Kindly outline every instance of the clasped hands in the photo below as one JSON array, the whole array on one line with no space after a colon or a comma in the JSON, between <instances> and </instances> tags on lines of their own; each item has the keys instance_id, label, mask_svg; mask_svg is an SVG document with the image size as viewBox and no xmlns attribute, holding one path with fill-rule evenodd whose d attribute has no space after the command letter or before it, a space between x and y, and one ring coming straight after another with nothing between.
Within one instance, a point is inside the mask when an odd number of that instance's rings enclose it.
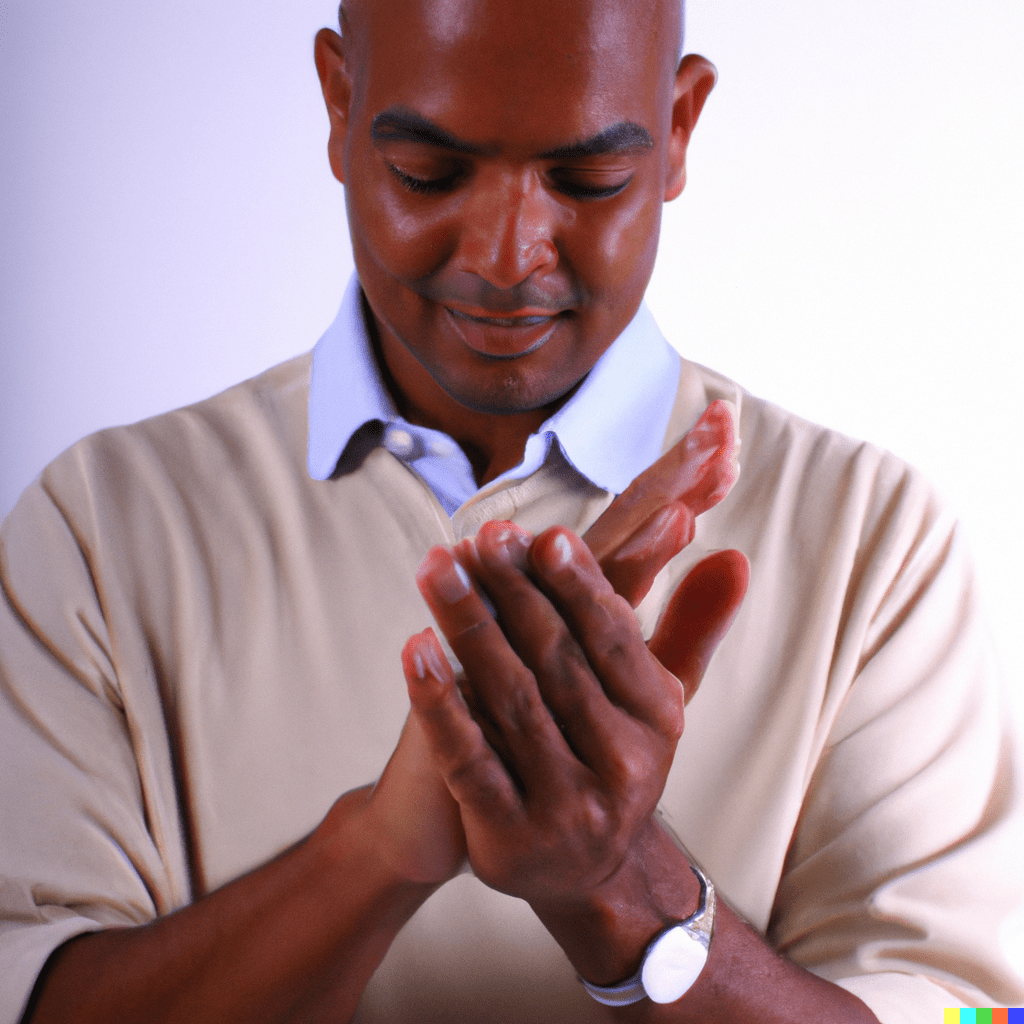
<instances>
[{"instance_id":1,"label":"clasped hands","mask_svg":"<svg viewBox=\"0 0 1024 1024\"><path fill-rule=\"evenodd\" d=\"M431 628L409 639L402 656L412 709L396 751L367 801L386 856L401 877L436 886L458 872L466 857L478 878L497 890L526 899L571 956L573 916L593 914L603 888L613 903L637 881L624 881L649 838L655 811L684 725L684 709L742 600L748 577L747 560L737 551L720 551L695 565L673 595L650 643L644 643L634 612L662 567L693 539L695 517L721 500L735 478L733 425L726 404L715 401L683 439L620 495L582 538L559 526L533 537L512 523L488 523L473 540L431 550L417 573L417 583L464 671L456 676Z\"/></svg>"}]
</instances>

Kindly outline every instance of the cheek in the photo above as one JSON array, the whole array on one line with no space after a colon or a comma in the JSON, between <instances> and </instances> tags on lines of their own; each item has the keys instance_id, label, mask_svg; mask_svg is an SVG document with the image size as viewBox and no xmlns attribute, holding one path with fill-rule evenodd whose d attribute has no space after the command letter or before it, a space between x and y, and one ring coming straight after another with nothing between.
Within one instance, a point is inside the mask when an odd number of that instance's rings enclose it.
<instances>
[{"instance_id":1,"label":"cheek","mask_svg":"<svg viewBox=\"0 0 1024 1024\"><path fill-rule=\"evenodd\" d=\"M630 301L638 291L642 294L653 270L660 228L661 204L639 198L617 210L614 218L596 220L589 230L581 233L574 248L577 271L593 292L600 293L604 302L617 305L623 301Z\"/></svg>"},{"instance_id":2,"label":"cheek","mask_svg":"<svg viewBox=\"0 0 1024 1024\"><path fill-rule=\"evenodd\" d=\"M433 273L449 258L453 243L452 218L413 210L407 197L397 194L398 185L387 180L381 180L379 172L363 178L345 190L350 228L354 245L366 252L387 274L407 282L415 281Z\"/></svg>"}]
</instances>

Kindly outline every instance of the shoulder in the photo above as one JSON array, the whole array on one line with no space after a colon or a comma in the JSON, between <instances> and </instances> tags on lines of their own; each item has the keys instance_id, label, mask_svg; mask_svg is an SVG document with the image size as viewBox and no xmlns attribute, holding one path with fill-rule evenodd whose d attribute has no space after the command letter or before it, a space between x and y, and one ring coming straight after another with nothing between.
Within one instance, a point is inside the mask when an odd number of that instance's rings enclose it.
<instances>
[{"instance_id":1,"label":"shoulder","mask_svg":"<svg viewBox=\"0 0 1024 1024\"><path fill-rule=\"evenodd\" d=\"M129 425L106 429L84 438L55 459L26 490L4 521L0 544L0 575L7 579L33 572L32 566L62 558L66 568L84 558L88 575L96 575L100 564L121 563L136 557L147 563L159 549L170 553L187 534L209 552L217 550L217 538L240 528L242 520L260 516L270 494L293 494L309 478L305 471L306 418L310 357L305 353L206 400Z\"/></svg>"},{"instance_id":2,"label":"shoulder","mask_svg":"<svg viewBox=\"0 0 1024 1024\"><path fill-rule=\"evenodd\" d=\"M666 447L682 436L707 404L723 398L734 411L739 443L739 478L723 509L755 513L764 525L784 523L818 533L823 526L853 530L858 519L867 530L907 518L932 523L944 520L951 528L953 520L931 482L915 468L885 448L810 421L752 393L713 370L684 360L679 393Z\"/></svg>"},{"instance_id":3,"label":"shoulder","mask_svg":"<svg viewBox=\"0 0 1024 1024\"><path fill-rule=\"evenodd\" d=\"M799 608L801 617L828 606L835 630L859 616L866 632L869 624L900 617L922 588L940 577L960 592L973 587L973 567L956 517L926 476L902 459L879 446L814 423L750 393L720 375L693 364L684 364L683 376L692 378L688 386L704 402L722 397L735 407L740 445L738 478L728 497L698 520L693 558L702 552L733 546L748 555L762 607Z\"/></svg>"},{"instance_id":4,"label":"shoulder","mask_svg":"<svg viewBox=\"0 0 1024 1024\"><path fill-rule=\"evenodd\" d=\"M59 504L88 500L127 505L144 492L180 493L201 492L212 484L252 475L255 467L269 468L297 460L301 469L305 464L306 416L311 356L305 353L202 401L128 425L104 429L79 441L45 468L37 484Z\"/></svg>"},{"instance_id":5,"label":"shoulder","mask_svg":"<svg viewBox=\"0 0 1024 1024\"><path fill-rule=\"evenodd\" d=\"M212 452L219 447L231 449L235 456L245 456L250 448L261 446L266 431L273 431L283 443L304 442L311 360L311 353L306 353L278 365L205 400L125 426L106 429L84 439L55 461L51 468L59 469L63 461L100 456L115 458L141 458L147 453L160 454L172 464Z\"/></svg>"}]
</instances>

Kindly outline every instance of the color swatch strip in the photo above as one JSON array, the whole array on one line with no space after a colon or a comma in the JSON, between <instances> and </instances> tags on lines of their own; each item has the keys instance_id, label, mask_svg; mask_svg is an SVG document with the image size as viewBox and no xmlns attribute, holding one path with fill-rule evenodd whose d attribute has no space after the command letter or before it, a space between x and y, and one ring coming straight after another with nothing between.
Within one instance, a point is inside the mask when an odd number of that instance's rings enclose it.
<instances>
[{"instance_id":1,"label":"color swatch strip","mask_svg":"<svg viewBox=\"0 0 1024 1024\"><path fill-rule=\"evenodd\" d=\"M1024 1008L945 1008L943 1024L1024 1024Z\"/></svg>"}]
</instances>

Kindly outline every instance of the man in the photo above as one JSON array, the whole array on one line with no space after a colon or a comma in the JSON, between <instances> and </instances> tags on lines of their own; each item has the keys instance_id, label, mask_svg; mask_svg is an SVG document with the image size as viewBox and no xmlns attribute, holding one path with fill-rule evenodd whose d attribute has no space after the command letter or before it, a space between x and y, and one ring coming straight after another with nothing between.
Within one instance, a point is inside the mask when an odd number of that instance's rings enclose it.
<instances>
[{"instance_id":1,"label":"man","mask_svg":"<svg viewBox=\"0 0 1024 1024\"><path fill-rule=\"evenodd\" d=\"M924 1020L954 1001L1012 1001L1021 990L994 934L1013 898L999 858L1013 840L1013 776L957 533L919 479L889 457L793 419L669 353L640 305L655 255L661 204L683 189L687 143L715 75L700 57L679 58L680 12L673 0L349 0L340 36L322 31L315 52L331 123L330 164L345 186L358 276L313 361L299 359L199 406L88 440L53 465L4 524L3 683L12 833L3 848L9 1019L48 1020ZM686 977L656 968L671 934ZM744 597L747 560L751 589L705 680L704 670ZM743 441L742 476L733 484L734 422ZM675 844L657 803L694 855Z\"/></svg>"}]
</instances>

